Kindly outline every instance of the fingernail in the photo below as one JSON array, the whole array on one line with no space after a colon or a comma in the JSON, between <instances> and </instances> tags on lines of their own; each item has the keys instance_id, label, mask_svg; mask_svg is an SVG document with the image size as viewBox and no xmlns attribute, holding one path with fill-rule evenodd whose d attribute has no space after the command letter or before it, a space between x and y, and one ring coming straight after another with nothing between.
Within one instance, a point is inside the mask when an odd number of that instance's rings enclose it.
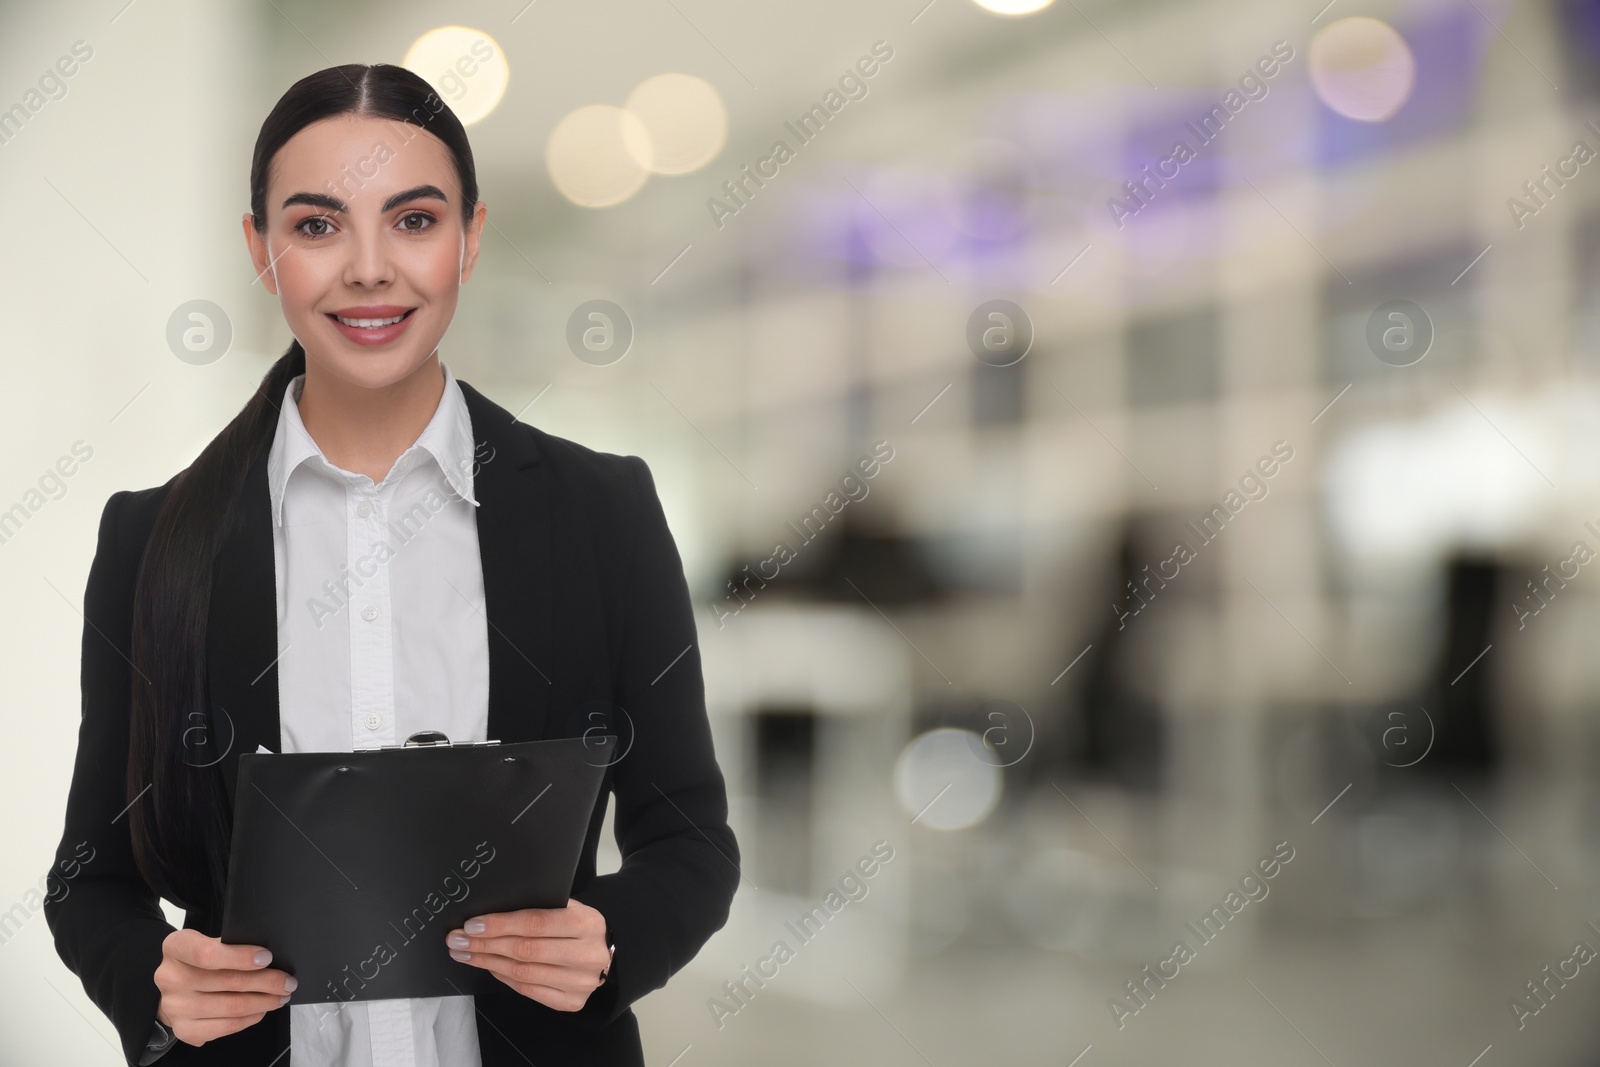
<instances>
[{"instance_id":1,"label":"fingernail","mask_svg":"<svg viewBox=\"0 0 1600 1067\"><path fill-rule=\"evenodd\" d=\"M486 925L484 921L480 919L475 919L467 922L464 926L465 931L469 934L480 935L486 932Z\"/></svg>"},{"instance_id":2,"label":"fingernail","mask_svg":"<svg viewBox=\"0 0 1600 1067\"><path fill-rule=\"evenodd\" d=\"M450 947L462 949L468 948L470 944L469 940L465 935L457 934L450 934L447 939L447 943Z\"/></svg>"},{"instance_id":3,"label":"fingernail","mask_svg":"<svg viewBox=\"0 0 1600 1067\"><path fill-rule=\"evenodd\" d=\"M286 978L285 985L286 992L292 993L297 987L298 983L296 978L291 975Z\"/></svg>"},{"instance_id":4,"label":"fingernail","mask_svg":"<svg viewBox=\"0 0 1600 1067\"><path fill-rule=\"evenodd\" d=\"M279 1006L281 1007L285 1005L289 1002L290 998L287 994L280 997Z\"/></svg>"},{"instance_id":5,"label":"fingernail","mask_svg":"<svg viewBox=\"0 0 1600 1067\"><path fill-rule=\"evenodd\" d=\"M450 950L450 956L458 962L466 962L471 960L471 953L457 950Z\"/></svg>"},{"instance_id":6,"label":"fingernail","mask_svg":"<svg viewBox=\"0 0 1600 1067\"><path fill-rule=\"evenodd\" d=\"M254 964L258 966L266 966L271 963L272 955L270 950L263 949L254 954L253 959Z\"/></svg>"}]
</instances>

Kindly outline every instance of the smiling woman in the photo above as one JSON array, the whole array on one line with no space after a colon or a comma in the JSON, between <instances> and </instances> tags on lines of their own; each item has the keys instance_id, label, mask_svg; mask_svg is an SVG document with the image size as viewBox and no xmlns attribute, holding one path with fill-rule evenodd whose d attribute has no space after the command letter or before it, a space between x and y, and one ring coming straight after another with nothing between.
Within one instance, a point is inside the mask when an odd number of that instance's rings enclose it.
<instances>
[{"instance_id":1,"label":"smiling woman","mask_svg":"<svg viewBox=\"0 0 1600 1067\"><path fill-rule=\"evenodd\" d=\"M451 373L439 350L477 258L485 213L463 124L418 75L397 66L351 64L310 74L287 91L261 126L242 231L254 266L295 339L247 404L186 469L159 487L111 494L85 592L81 731L58 859L85 843L102 856L71 895L44 905L58 952L117 1028L127 1063L270 1065L365 1067L394 1063L486 1067L529 1062L643 1067L633 1001L666 983L725 922L740 875L723 778L712 748L694 620L680 558L644 460L596 452L523 423ZM607 767L566 905L479 914L457 929L427 931L409 951L444 953L499 980L483 995L344 1002L322 1019L316 1003L288 1006L297 980L272 966L272 945L227 945L219 939L239 752L349 751L398 744L417 731L439 731L456 741L556 739L594 726L572 708L622 707L634 733L626 756ZM296 608L353 568L361 577L338 626ZM621 868L597 875L596 853L610 794ZM372 545L395 523L408 529L405 551L377 557ZM163 896L185 910L184 929L174 931L157 904ZM197 730L224 715L232 728ZM508 818L527 801L507 797Z\"/></svg>"},{"instance_id":2,"label":"smiling woman","mask_svg":"<svg viewBox=\"0 0 1600 1067\"><path fill-rule=\"evenodd\" d=\"M405 449L437 405L443 384L433 354L454 314L459 287L470 279L488 206L478 202L475 176L466 171L457 179L451 150L439 136L421 136L403 120L382 115L346 111L304 126L270 162L258 155L252 171L265 169L279 202L269 223L267 203L255 203L242 222L251 256L267 290L280 297L284 315L299 346L319 351L324 375L310 375L298 406L307 430L335 464L379 480L388 469L376 465ZM345 161L368 147L379 168L344 197L325 191L331 161ZM431 133L450 134L442 104L430 91L424 113ZM328 408L359 405L360 420L329 427ZM348 302L353 292L386 294L385 302ZM453 216L446 188L454 187L458 202ZM390 142L405 145L405 152L380 152ZM462 131L459 150L471 160ZM399 112L412 119L419 109Z\"/></svg>"}]
</instances>

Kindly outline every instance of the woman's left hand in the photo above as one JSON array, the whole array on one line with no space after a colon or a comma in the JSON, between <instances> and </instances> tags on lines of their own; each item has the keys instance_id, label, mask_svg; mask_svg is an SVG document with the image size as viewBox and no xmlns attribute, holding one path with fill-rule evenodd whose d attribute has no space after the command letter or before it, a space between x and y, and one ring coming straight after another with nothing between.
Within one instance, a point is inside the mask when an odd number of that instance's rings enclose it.
<instances>
[{"instance_id":1,"label":"woman's left hand","mask_svg":"<svg viewBox=\"0 0 1600 1067\"><path fill-rule=\"evenodd\" d=\"M565 908L527 909L478 916L446 935L452 959L491 971L495 977L525 996L560 1011L576 1011L582 1008L595 988L602 984L602 973L609 968L611 953L605 939L607 924L599 910L570 898Z\"/></svg>"}]
</instances>

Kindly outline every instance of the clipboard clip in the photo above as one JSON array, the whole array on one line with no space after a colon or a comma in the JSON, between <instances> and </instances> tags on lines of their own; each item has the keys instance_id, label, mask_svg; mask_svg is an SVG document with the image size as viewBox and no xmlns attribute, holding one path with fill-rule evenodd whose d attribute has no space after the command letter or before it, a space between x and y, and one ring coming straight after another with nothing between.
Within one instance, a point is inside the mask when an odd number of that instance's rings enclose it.
<instances>
[{"instance_id":1,"label":"clipboard clip","mask_svg":"<svg viewBox=\"0 0 1600 1067\"><path fill-rule=\"evenodd\" d=\"M403 744L378 746L379 751L426 747L478 747L499 746L500 740L494 740L463 742L453 742L442 732L434 730L426 730L412 733Z\"/></svg>"}]
</instances>

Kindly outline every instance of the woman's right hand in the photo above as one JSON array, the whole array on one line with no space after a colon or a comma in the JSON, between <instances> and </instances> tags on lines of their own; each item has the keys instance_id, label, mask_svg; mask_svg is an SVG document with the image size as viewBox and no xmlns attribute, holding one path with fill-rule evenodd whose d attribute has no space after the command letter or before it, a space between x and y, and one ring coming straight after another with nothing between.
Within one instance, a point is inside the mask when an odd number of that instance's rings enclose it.
<instances>
[{"instance_id":1,"label":"woman's right hand","mask_svg":"<svg viewBox=\"0 0 1600 1067\"><path fill-rule=\"evenodd\" d=\"M161 994L156 1017L182 1041L195 1047L261 1022L267 1012L283 1006L298 982L284 971L269 968L271 952L259 946L226 944L192 929L177 929L163 940L163 960L153 976Z\"/></svg>"}]
</instances>

